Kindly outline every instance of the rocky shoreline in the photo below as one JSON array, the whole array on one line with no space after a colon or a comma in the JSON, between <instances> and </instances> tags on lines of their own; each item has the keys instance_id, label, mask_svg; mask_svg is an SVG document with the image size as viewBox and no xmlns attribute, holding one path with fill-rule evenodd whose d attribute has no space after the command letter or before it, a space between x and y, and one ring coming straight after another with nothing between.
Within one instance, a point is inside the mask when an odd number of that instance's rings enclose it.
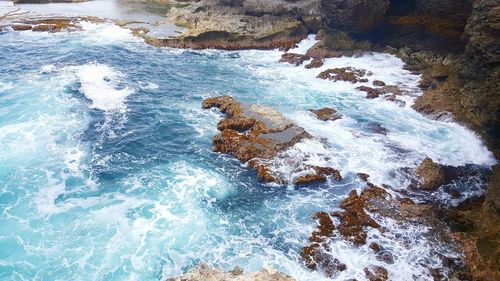
<instances>
[{"instance_id":1,"label":"rocky shoreline","mask_svg":"<svg viewBox=\"0 0 500 281\"><path fill-rule=\"evenodd\" d=\"M236 50L249 49L274 49L289 50L311 33L317 33L318 42L304 55L288 53L283 56L282 62L298 66L310 60L306 68L321 67L324 59L343 56L354 56L373 51L391 53L402 59L410 70L422 75L420 86L425 93L416 99L413 109L437 119L452 115L454 120L472 129L482 137L498 159L500 155L500 40L500 3L494 0L452 1L326 0L267 1L251 0L202 0L198 1L173 1L181 5L171 9L167 16L169 21L187 28L186 32L172 38L161 38L148 35L148 31L140 28L131 28L135 35L144 38L146 43L159 47ZM386 232L371 215L376 214L407 223L418 223L431 226L445 239L453 239L462 247L466 267L458 261L450 262L450 275L460 280L500 280L500 264L498 260L500 240L500 179L498 165L493 170L485 195L452 208L428 204L417 204L407 197L388 193L390 187L378 187L369 182L367 174L359 174L360 180L366 182L366 189L360 192L353 191L341 203L342 211L333 212L325 210L314 215L319 224L301 253L305 265L312 270L320 270L330 277L346 268L342 261L325 254L328 240L334 237L341 237L356 246L365 245L367 228ZM228 97L215 97L204 101L203 108L217 108L227 116L217 125L221 133L213 138L214 151L231 154L254 169L262 182L301 185L333 179L338 181L342 179L339 170L327 167L312 167L290 159L298 177L287 179L272 169L272 161L293 145L312 136L276 111L267 107L245 104ZM83 18L38 18L34 15L13 10L1 17L12 29L53 32L79 30L78 22ZM252 276L243 276L239 270L228 273L201 266L186 275L173 280L293 280L287 276L267 270ZM417 185L424 192L431 192L446 182L444 168L427 158L413 173L422 180ZM401 104L398 96L405 94L395 86L379 81L371 87L363 86L358 89L365 92L368 98L384 98ZM318 74L318 78L336 81L360 82L368 75L363 69L330 69ZM387 271L382 267L364 269L368 280L388 280ZM332 121L340 118L333 109L310 110L321 120ZM391 262L390 253L381 245L370 246L384 262ZM430 269L435 280L443 280L442 269ZM97 21L101 19L88 17L82 20Z\"/></svg>"}]
</instances>

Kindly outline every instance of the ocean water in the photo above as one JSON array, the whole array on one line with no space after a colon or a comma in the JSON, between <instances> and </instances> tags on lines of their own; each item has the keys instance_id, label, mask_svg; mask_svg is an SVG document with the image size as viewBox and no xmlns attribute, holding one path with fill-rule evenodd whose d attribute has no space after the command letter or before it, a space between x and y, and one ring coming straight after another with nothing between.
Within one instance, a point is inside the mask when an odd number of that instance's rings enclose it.
<instances>
[{"instance_id":1,"label":"ocean water","mask_svg":"<svg viewBox=\"0 0 500 281\"><path fill-rule=\"evenodd\" d=\"M282 53L278 51L200 51L161 49L148 46L125 30L111 24L84 24L85 31L68 33L4 32L0 36L0 280L160 280L181 274L201 262L228 270L237 265L252 272L269 265L300 280L328 280L320 273L310 271L302 265L299 254L315 227L311 214L317 211L333 211L350 191L365 186L354 176L358 172L368 173L375 184L390 184L394 192L405 190L411 179L400 170L406 167L414 167L427 156L443 164L456 166L470 164L486 169L496 161L474 133L452 122L432 120L410 109L415 95L421 94L416 87L419 77L404 70L401 60L386 54L373 54L360 57L329 59L321 69L307 69L277 62ZM312 134L316 139L300 143L287 152L309 163L335 167L341 171L345 180L303 187L265 185L256 181L254 172L230 156L211 152L211 138L217 133L216 125L222 114L200 108L202 99L216 95L231 95L243 101L275 107ZM382 234L375 230L370 231L368 241L377 241L393 252L395 263L385 265L366 246L355 247L339 239L332 242L331 250L348 268L336 278L364 280L363 268L370 265L385 266L392 280L432 280L427 269L441 266L440 255L459 255L453 247L434 240L431 229L421 225L406 225L380 217L380 224L392 230ZM405 96L405 106L381 99L369 100L350 83L325 81L315 77L322 69L351 66L373 71L370 81L379 79L411 91L413 96ZM336 108L345 117L334 122L317 121L306 109L326 107ZM460 186L463 196L480 193L484 187L480 179ZM315 42L312 35L293 51L303 52ZM435 197L447 204L453 203L441 189ZM372 128L379 125L387 129L387 135L376 133ZM287 173L287 164L277 161L277 166Z\"/></svg>"}]
</instances>

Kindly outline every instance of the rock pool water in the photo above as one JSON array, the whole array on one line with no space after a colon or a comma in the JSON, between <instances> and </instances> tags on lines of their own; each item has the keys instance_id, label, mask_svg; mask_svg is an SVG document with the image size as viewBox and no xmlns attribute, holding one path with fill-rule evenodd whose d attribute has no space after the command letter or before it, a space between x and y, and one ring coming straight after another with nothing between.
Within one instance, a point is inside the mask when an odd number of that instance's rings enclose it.
<instances>
[{"instance_id":1,"label":"rock pool water","mask_svg":"<svg viewBox=\"0 0 500 281\"><path fill-rule=\"evenodd\" d=\"M202 261L228 270L237 265L252 272L270 265L300 280L321 280L327 278L301 265L299 254L315 225L311 215L317 211L334 210L350 190L364 187L354 174L361 171L370 174L373 182L389 184L397 190L406 188L409 179L393 171L414 166L427 156L446 165L476 164L487 167L495 162L492 155L473 133L454 123L431 120L410 109L413 97L407 96L405 108L381 99L369 100L350 83L326 81L314 78L320 71L334 66L363 68L374 72L369 81L378 79L411 90L416 94L418 77L404 70L401 60L385 54L376 54L355 58L329 59L322 68L309 70L277 62L282 53L278 51L247 51L235 52L158 49L145 44L125 30L111 24L85 24L85 31L68 33L5 32L0 37L0 280L159 280L182 273ZM290 153L307 158L309 163L335 167L341 170L345 180L300 188L264 185L256 182L255 173L231 157L211 152L211 140L221 114L200 108L202 99L216 95L232 95L241 100L275 107L319 139L300 143ZM381 222L395 231L382 235L372 230L368 241L382 241L394 253L395 263L389 265L377 260L367 247L354 247L339 239L330 247L349 268L338 276L339 280L350 278L364 279L363 268L368 265L384 265L393 280L430 279L427 266L441 266L435 252L455 254L452 248L433 241L426 227L416 225L402 226L386 219ZM307 108L335 107L345 118L332 122L318 121ZM465 185L463 194L480 192L480 186ZM373 131L374 123L387 128L387 136ZM313 41L311 36L295 52L304 52Z\"/></svg>"}]
</instances>

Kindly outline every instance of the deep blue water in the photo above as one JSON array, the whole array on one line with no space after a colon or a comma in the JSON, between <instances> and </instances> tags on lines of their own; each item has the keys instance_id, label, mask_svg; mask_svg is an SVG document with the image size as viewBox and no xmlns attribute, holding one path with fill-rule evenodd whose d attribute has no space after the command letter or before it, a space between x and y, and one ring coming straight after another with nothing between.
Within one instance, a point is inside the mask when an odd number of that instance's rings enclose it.
<instances>
[{"instance_id":1,"label":"deep blue water","mask_svg":"<svg viewBox=\"0 0 500 281\"><path fill-rule=\"evenodd\" d=\"M311 216L315 211L334 210L339 200L351 190L364 187L354 175L358 172L368 172L376 183L387 183L404 190L408 179L393 172L402 167L413 167L426 156L448 165L477 164L487 166L494 162L491 154L474 134L453 123L433 121L411 110L412 97L407 97L407 107L401 107L389 101L367 100L349 84L326 81L314 78L320 70L308 70L278 63L279 51L250 51L238 52L173 50L150 47L118 27L107 25L88 25L86 31L67 34L8 32L0 36L0 280L158 280L180 274L201 262L228 269L238 265L251 272L270 265L301 280L321 280L323 275L308 271L301 263L299 254L314 226ZM345 179L339 183L330 182L301 188L263 185L255 180L255 173L230 156L212 153L211 145L220 113L199 108L203 99L215 95L232 95L241 100L275 107L318 138L314 141L299 145L290 152L311 162L339 168ZM385 221L395 232L384 235L370 234L370 240L381 240L395 254L396 264L386 266L394 279L401 280L428 273L424 266L440 264L433 254L438 246L426 237L426 228L397 226ZM359 58L344 58L329 60L325 66L355 66L373 70L373 77L416 91L417 77L402 69L402 62L388 55L377 54ZM379 263L367 247L356 248L338 239L331 248L349 268L339 278L364 278L363 267ZM306 109L332 106L345 116L337 122L322 122L314 119ZM380 124L389 130L387 136L372 132L371 124ZM409 237L408 245L397 241L397 234Z\"/></svg>"}]
</instances>

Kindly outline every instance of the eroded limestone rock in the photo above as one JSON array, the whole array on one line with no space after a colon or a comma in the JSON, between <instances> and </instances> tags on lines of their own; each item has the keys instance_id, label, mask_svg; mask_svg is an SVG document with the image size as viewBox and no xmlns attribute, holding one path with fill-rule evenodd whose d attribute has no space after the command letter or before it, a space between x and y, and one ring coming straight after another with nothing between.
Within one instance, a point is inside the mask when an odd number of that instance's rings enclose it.
<instances>
[{"instance_id":1,"label":"eroded limestone rock","mask_svg":"<svg viewBox=\"0 0 500 281\"><path fill-rule=\"evenodd\" d=\"M305 55L293 53L286 53L284 54L283 54L280 60L280 62L286 62L293 65L298 66L302 64L305 61L310 59L311 58Z\"/></svg>"},{"instance_id":2,"label":"eroded limestone rock","mask_svg":"<svg viewBox=\"0 0 500 281\"><path fill-rule=\"evenodd\" d=\"M256 170L258 179L267 183L290 184L301 185L326 181L329 176L337 181L341 180L340 172L334 168L313 166L305 164L302 160L286 154L285 152L299 142L314 138L308 133L273 108L259 105L242 103L228 96L221 96L204 100L202 106L205 109L216 107L227 116L219 122L218 128L222 132L213 138L214 151L233 155L242 162L248 162L248 166ZM282 162L274 163L277 159L284 161L297 176L291 179L286 175L278 173L275 168L280 168Z\"/></svg>"},{"instance_id":3,"label":"eroded limestone rock","mask_svg":"<svg viewBox=\"0 0 500 281\"><path fill-rule=\"evenodd\" d=\"M334 121L342 118L342 115L338 113L337 112L335 109L325 107L325 108L320 109L316 110L310 109L309 111L313 113L319 120L326 121Z\"/></svg>"},{"instance_id":4,"label":"eroded limestone rock","mask_svg":"<svg viewBox=\"0 0 500 281\"><path fill-rule=\"evenodd\" d=\"M359 83L368 82L368 79L362 77L372 75L372 73L368 71L360 69L356 69L352 67L343 67L345 68L340 68L328 69L320 73L317 77L323 79L334 81L344 81L352 83Z\"/></svg>"},{"instance_id":5,"label":"eroded limestone rock","mask_svg":"<svg viewBox=\"0 0 500 281\"><path fill-rule=\"evenodd\" d=\"M294 281L295 279L283 273L277 271L271 268L265 268L258 272L253 273L249 274L244 274L243 269L239 267L236 267L232 270L227 272L220 269L213 268L204 264L202 264L192 269L187 273L179 277L169 278L165 280L168 281L240 281Z\"/></svg>"},{"instance_id":6,"label":"eroded limestone rock","mask_svg":"<svg viewBox=\"0 0 500 281\"><path fill-rule=\"evenodd\" d=\"M437 188L445 183L445 173L443 169L440 165L433 162L431 158L425 158L422 162L417 168L416 173L421 179L421 184L420 182L419 188L426 191L432 191L437 189Z\"/></svg>"}]
</instances>

